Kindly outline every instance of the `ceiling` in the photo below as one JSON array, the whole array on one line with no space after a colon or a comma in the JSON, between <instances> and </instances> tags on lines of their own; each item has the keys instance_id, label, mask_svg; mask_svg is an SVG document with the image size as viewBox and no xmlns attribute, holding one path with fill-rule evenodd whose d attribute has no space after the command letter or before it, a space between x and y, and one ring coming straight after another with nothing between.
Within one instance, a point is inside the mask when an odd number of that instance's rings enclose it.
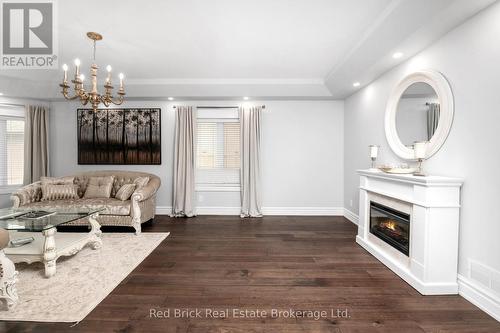
<instances>
[{"instance_id":1,"label":"ceiling","mask_svg":"<svg viewBox=\"0 0 500 333\"><path fill-rule=\"evenodd\" d=\"M59 62L71 64L74 58L81 58L84 71L91 63L91 43L85 36L86 31L97 31L104 35L104 40L98 43L97 62L101 69L110 64L116 72L125 72L128 96L146 98L174 96L180 98L233 98L244 96L259 98L333 99L343 98L356 91L351 82L360 81L361 87L408 57L420 51L448 31L492 2L493 0L255 0L185 0L113 1L85 0L85 7L80 1L58 1L58 16ZM36 86L32 93L55 98L59 97L57 84L63 74L56 70L1 70L0 88L4 94L19 97L19 92L8 91L22 82ZM404 51L404 57L395 61L390 55L396 50ZM92 14L86 8L98 8Z\"/></svg>"}]
</instances>

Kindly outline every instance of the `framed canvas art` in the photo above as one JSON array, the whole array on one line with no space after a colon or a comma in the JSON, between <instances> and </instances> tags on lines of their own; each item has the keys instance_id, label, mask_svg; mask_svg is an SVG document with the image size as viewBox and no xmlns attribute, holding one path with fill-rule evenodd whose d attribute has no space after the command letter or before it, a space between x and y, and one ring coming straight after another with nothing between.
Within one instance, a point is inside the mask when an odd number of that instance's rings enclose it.
<instances>
[{"instance_id":1,"label":"framed canvas art","mask_svg":"<svg viewBox=\"0 0 500 333\"><path fill-rule=\"evenodd\" d=\"M125 109L98 109L96 113L91 109L77 109L78 164L94 164L157 165L161 164L161 108L127 108Z\"/></svg>"}]
</instances>

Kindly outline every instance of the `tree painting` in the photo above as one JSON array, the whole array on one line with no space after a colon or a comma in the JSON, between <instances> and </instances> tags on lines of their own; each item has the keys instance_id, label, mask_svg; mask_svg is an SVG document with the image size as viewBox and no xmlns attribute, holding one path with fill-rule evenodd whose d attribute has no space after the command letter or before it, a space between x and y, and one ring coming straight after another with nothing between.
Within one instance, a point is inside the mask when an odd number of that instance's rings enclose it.
<instances>
[{"instance_id":1,"label":"tree painting","mask_svg":"<svg viewBox=\"0 0 500 333\"><path fill-rule=\"evenodd\" d=\"M78 164L161 164L161 134L160 109L98 109L96 113L89 109L78 109L77 117L78 159Z\"/></svg>"}]
</instances>

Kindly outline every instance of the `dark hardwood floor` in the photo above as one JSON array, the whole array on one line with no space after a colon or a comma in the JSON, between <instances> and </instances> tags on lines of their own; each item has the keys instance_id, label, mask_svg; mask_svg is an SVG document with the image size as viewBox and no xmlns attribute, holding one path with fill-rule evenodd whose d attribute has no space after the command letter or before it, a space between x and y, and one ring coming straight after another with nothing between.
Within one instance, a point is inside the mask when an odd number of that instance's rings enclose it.
<instances>
[{"instance_id":1,"label":"dark hardwood floor","mask_svg":"<svg viewBox=\"0 0 500 333\"><path fill-rule=\"evenodd\" d=\"M422 296L355 243L356 227L342 217L268 217L243 221L236 217L213 216L188 219L173 219L159 215L153 224L144 226L143 232L171 232L170 236L145 260L101 303L80 323L72 328L69 324L5 322L0 323L1 332L238 332L472 332L500 332L500 324L460 296ZM205 309L219 310L234 309L267 311L268 318L228 318L222 319L206 318ZM312 318L297 318L271 317L272 309L287 310L326 311L327 318L316 320ZM151 309L173 312L175 308L182 309L200 309L202 318L150 318Z\"/></svg>"}]
</instances>

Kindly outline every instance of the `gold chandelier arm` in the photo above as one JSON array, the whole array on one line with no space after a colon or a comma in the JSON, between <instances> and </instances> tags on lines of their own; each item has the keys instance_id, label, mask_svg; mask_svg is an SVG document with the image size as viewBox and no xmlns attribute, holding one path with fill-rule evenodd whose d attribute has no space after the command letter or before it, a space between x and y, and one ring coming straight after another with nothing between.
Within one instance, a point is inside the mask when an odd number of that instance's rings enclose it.
<instances>
[{"instance_id":1,"label":"gold chandelier arm","mask_svg":"<svg viewBox=\"0 0 500 333\"><path fill-rule=\"evenodd\" d=\"M63 91L62 90L63 97L67 100L74 100L80 97L78 94L76 94L73 96L69 96L69 94L67 92Z\"/></svg>"},{"instance_id":2,"label":"gold chandelier arm","mask_svg":"<svg viewBox=\"0 0 500 333\"><path fill-rule=\"evenodd\" d=\"M73 100L79 98L80 96L77 90L74 96L70 96L68 92L69 88L70 88L69 85L63 83L63 84L58 85L62 88L61 94L62 92L63 97L67 100Z\"/></svg>"},{"instance_id":3,"label":"gold chandelier arm","mask_svg":"<svg viewBox=\"0 0 500 333\"><path fill-rule=\"evenodd\" d=\"M117 105L121 105L124 101L124 94L118 94L120 95L116 98L110 95L107 95L101 96L101 101L107 106L109 106L111 104Z\"/></svg>"}]
</instances>

